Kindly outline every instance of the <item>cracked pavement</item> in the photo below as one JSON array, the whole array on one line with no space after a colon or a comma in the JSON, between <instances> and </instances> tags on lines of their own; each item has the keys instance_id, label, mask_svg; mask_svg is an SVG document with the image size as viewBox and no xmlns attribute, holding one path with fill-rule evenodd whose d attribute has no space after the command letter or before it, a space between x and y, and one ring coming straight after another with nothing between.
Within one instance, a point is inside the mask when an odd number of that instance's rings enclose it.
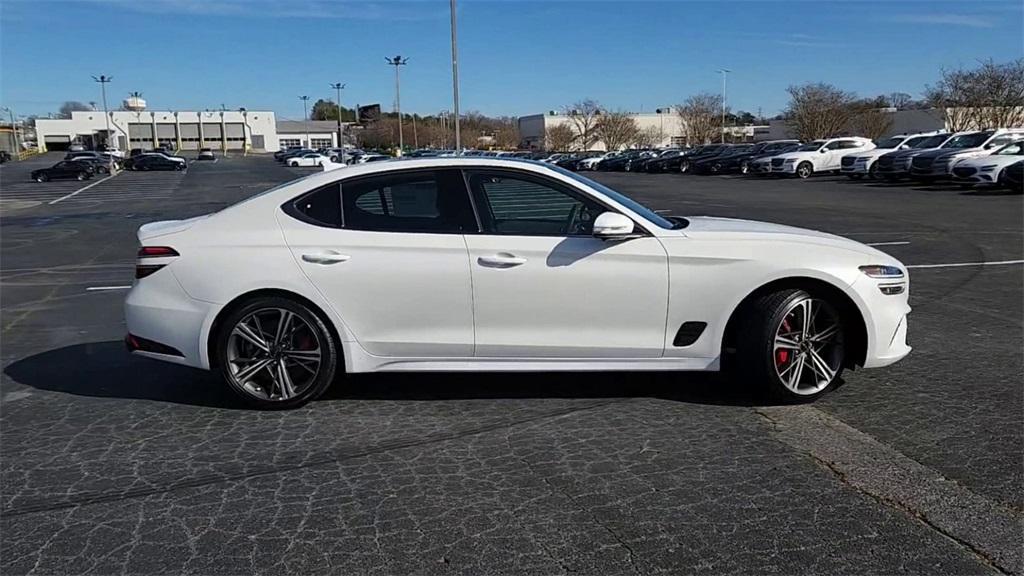
<instances>
[{"instance_id":1,"label":"cracked pavement","mask_svg":"<svg viewBox=\"0 0 1024 576\"><path fill-rule=\"evenodd\" d=\"M509 375L377 374L342 379L322 400L290 413L245 411L209 374L129 356L123 349L122 292L86 292L85 287L131 283L135 229L144 222L205 213L294 176L266 157L194 165L167 200L91 201L85 191L75 202L8 209L1 214L3 376L0 384L0 571L4 574L879 574L1020 574L1024 535L1021 331L1021 266L912 270L911 357L891 368L847 374L846 384L811 407L761 407L742 385L711 375L630 373ZM661 210L763 219L822 229L866 241L908 240L910 245L885 247L908 264L1021 259L1023 216L1021 196L962 195L958 189L871 186L825 177L804 182L668 175L599 174L597 178ZM0 179L16 177L29 167L7 164Z\"/></svg>"}]
</instances>

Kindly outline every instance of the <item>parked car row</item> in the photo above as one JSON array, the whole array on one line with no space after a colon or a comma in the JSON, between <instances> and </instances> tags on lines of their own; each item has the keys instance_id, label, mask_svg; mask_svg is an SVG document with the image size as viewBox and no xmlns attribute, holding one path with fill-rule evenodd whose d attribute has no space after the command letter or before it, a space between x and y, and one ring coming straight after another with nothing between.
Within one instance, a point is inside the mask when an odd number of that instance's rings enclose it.
<instances>
[{"instance_id":1,"label":"parked car row","mask_svg":"<svg viewBox=\"0 0 1024 576\"><path fill-rule=\"evenodd\" d=\"M1024 159L1024 127L951 133L939 131L895 136L879 141L854 136L823 139L802 143L796 140L779 140L756 143L732 144L714 144L683 149L677 148L551 154L540 161L572 170L623 171L627 172L717 174L735 173L762 176L789 176L803 179L822 173L841 173L852 179L870 178L894 181L905 178L923 182L949 180L966 186L987 185L1004 185L1019 188L1014 178L1021 168L1008 169Z\"/></svg>"}]
</instances>

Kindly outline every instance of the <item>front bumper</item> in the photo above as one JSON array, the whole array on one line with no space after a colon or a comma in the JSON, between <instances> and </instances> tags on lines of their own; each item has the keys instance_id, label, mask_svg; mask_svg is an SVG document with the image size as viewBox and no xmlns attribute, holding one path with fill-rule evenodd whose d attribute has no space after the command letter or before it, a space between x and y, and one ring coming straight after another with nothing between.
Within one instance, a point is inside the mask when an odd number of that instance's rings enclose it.
<instances>
[{"instance_id":1,"label":"front bumper","mask_svg":"<svg viewBox=\"0 0 1024 576\"><path fill-rule=\"evenodd\" d=\"M909 276L899 280L889 280L875 279L864 275L851 286L858 294L863 301L865 326L867 330L867 348L863 368L883 367L895 363L909 354L912 349L907 343L907 332L908 316L911 310L908 302L909 294ZM903 290L901 294L891 295L883 293L879 287L903 284Z\"/></svg>"}]
</instances>

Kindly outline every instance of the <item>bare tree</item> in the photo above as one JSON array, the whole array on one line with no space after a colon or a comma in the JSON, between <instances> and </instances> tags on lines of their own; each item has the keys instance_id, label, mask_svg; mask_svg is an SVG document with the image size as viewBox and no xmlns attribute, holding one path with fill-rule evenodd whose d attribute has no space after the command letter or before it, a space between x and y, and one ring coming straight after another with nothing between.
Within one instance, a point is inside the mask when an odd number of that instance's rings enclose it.
<instances>
[{"instance_id":1,"label":"bare tree","mask_svg":"<svg viewBox=\"0 0 1024 576\"><path fill-rule=\"evenodd\" d=\"M639 130L638 126L635 120L629 113L622 111L604 112L598 118L595 130L597 137L604 143L606 150L613 151L626 147L634 141Z\"/></svg>"},{"instance_id":2,"label":"bare tree","mask_svg":"<svg viewBox=\"0 0 1024 576\"><path fill-rule=\"evenodd\" d=\"M676 106L676 111L680 118L688 144L706 144L721 138L722 134L722 95L705 92L688 97L684 103Z\"/></svg>"},{"instance_id":3,"label":"bare tree","mask_svg":"<svg viewBox=\"0 0 1024 576\"><path fill-rule=\"evenodd\" d=\"M92 109L89 106L79 101L65 101L60 107L58 113L58 118L71 119L73 111L88 111Z\"/></svg>"},{"instance_id":4,"label":"bare tree","mask_svg":"<svg viewBox=\"0 0 1024 576\"><path fill-rule=\"evenodd\" d=\"M575 130L578 145L581 150L588 150L598 139L596 132L597 125L601 110L599 103L591 99L584 99L562 109Z\"/></svg>"},{"instance_id":5,"label":"bare tree","mask_svg":"<svg viewBox=\"0 0 1024 576\"><path fill-rule=\"evenodd\" d=\"M633 139L632 143L636 148L643 149L648 149L660 145L663 139L662 131L657 127L653 126L649 126L637 131Z\"/></svg>"},{"instance_id":6,"label":"bare tree","mask_svg":"<svg viewBox=\"0 0 1024 576\"><path fill-rule=\"evenodd\" d=\"M798 86L791 86L786 90L790 95L790 101L784 114L795 137L804 140L812 140L840 135L849 125L857 110L852 105L856 98L854 94L825 83L810 83Z\"/></svg>"},{"instance_id":7,"label":"bare tree","mask_svg":"<svg viewBox=\"0 0 1024 576\"><path fill-rule=\"evenodd\" d=\"M887 100L889 106L898 110L905 109L912 101L912 96L909 94L901 92L893 92L888 95Z\"/></svg>"},{"instance_id":8,"label":"bare tree","mask_svg":"<svg viewBox=\"0 0 1024 576\"><path fill-rule=\"evenodd\" d=\"M1024 124L1024 58L1002 64L996 64L991 60L983 61L977 69L943 70L941 79L934 85L929 85L924 93L928 102L943 112L948 129L956 131L970 129L1009 127Z\"/></svg>"},{"instance_id":9,"label":"bare tree","mask_svg":"<svg viewBox=\"0 0 1024 576\"><path fill-rule=\"evenodd\" d=\"M560 123L545 127L545 146L548 151L556 152L567 151L572 147L577 138L575 130L568 123Z\"/></svg>"},{"instance_id":10,"label":"bare tree","mask_svg":"<svg viewBox=\"0 0 1024 576\"><path fill-rule=\"evenodd\" d=\"M893 123L893 115L883 106L878 106L879 101L862 101L851 105L855 111L850 121L849 130L854 134L876 140L887 134Z\"/></svg>"}]
</instances>

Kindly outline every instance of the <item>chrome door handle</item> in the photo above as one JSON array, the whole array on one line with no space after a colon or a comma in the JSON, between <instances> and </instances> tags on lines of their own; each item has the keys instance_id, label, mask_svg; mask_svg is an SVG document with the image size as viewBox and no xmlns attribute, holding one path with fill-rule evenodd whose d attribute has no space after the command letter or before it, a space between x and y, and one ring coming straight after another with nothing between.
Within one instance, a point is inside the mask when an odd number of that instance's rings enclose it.
<instances>
[{"instance_id":1,"label":"chrome door handle","mask_svg":"<svg viewBox=\"0 0 1024 576\"><path fill-rule=\"evenodd\" d=\"M344 262L349 260L351 256L334 252L325 252L323 253L303 254L301 257L303 261L311 263L322 264L326 265Z\"/></svg>"},{"instance_id":2,"label":"chrome door handle","mask_svg":"<svg viewBox=\"0 0 1024 576\"><path fill-rule=\"evenodd\" d=\"M478 258L478 263L483 266L501 268L508 268L521 265L527 262L526 258L517 257L511 254L505 253L500 253L489 256L482 256Z\"/></svg>"}]
</instances>

